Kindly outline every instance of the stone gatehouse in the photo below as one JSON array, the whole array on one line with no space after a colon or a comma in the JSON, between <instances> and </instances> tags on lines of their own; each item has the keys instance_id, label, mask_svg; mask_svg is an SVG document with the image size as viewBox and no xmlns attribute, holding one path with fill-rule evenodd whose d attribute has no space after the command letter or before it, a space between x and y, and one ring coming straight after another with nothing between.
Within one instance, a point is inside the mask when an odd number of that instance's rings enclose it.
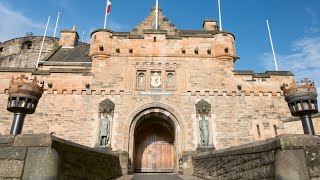
<instances>
[{"instance_id":1,"label":"stone gatehouse","mask_svg":"<svg viewBox=\"0 0 320 180\"><path fill-rule=\"evenodd\" d=\"M154 13L152 13L130 32L115 32L104 29L92 31L90 44L80 42L76 29L61 31L61 38L47 37L37 70L36 65L42 37L25 37L13 39L0 44L0 134L5 135L9 133L13 115L6 111L8 85L13 76L25 75L29 77L36 76L45 82L45 92L39 103L35 114L27 116L23 130L23 134L51 133L58 137L91 147L105 146L115 151L128 151L135 172L164 172L179 171L179 161L184 153L204 149L220 149L271 138L281 134L299 134L303 133L300 121L291 121L291 116L280 87L283 83L292 81L293 73L285 71L268 71L264 73L255 73L251 71L236 71L233 66L239 58L236 53L235 44L235 36L230 32L220 31L214 19L206 19L203 24L203 30L178 30L160 10L159 29L154 31ZM320 120L315 118L314 123L318 136L320 132Z\"/></svg>"}]
</instances>

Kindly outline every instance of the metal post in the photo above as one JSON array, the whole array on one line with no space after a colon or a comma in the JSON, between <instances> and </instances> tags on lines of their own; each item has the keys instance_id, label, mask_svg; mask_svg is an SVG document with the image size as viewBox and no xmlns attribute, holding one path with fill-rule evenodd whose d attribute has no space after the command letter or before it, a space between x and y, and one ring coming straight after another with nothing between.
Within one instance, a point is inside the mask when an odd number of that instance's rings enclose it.
<instances>
[{"instance_id":1,"label":"metal post","mask_svg":"<svg viewBox=\"0 0 320 180\"><path fill-rule=\"evenodd\" d=\"M54 37L56 37L56 33L58 25L60 14L60 13L59 11L57 18L54 32Z\"/></svg>"},{"instance_id":2,"label":"metal post","mask_svg":"<svg viewBox=\"0 0 320 180\"><path fill-rule=\"evenodd\" d=\"M39 54L36 64L36 69L38 69L39 62L41 57L42 50L43 48L46 35L48 27L50 20L50 15L48 18L47 24L45 30L44 36L42 42Z\"/></svg>"},{"instance_id":3,"label":"metal post","mask_svg":"<svg viewBox=\"0 0 320 180\"><path fill-rule=\"evenodd\" d=\"M268 19L267 21L266 19L267 27L268 29L270 42L272 50L274 60L276 71L278 71L278 67L275 53L273 43L271 32L269 25Z\"/></svg>"},{"instance_id":4,"label":"metal post","mask_svg":"<svg viewBox=\"0 0 320 180\"><path fill-rule=\"evenodd\" d=\"M158 13L159 9L159 7L158 0L156 0L156 14L155 25L155 29L158 30L158 20L159 18L158 19L159 13L158 15L159 11Z\"/></svg>"},{"instance_id":5,"label":"metal post","mask_svg":"<svg viewBox=\"0 0 320 180\"><path fill-rule=\"evenodd\" d=\"M304 134L315 135L314 127L313 126L312 119L311 115L303 115L305 116L300 116L300 120L301 119L304 132Z\"/></svg>"},{"instance_id":6,"label":"metal post","mask_svg":"<svg viewBox=\"0 0 320 180\"><path fill-rule=\"evenodd\" d=\"M221 31L223 31L222 27L222 23L221 10L221 5L220 0L218 0L218 4L219 16L220 32Z\"/></svg>"},{"instance_id":7,"label":"metal post","mask_svg":"<svg viewBox=\"0 0 320 180\"><path fill-rule=\"evenodd\" d=\"M26 116L26 114L24 113L14 113L14 116L12 125L11 129L10 134L13 135L21 134L23 126L24 120Z\"/></svg>"}]
</instances>

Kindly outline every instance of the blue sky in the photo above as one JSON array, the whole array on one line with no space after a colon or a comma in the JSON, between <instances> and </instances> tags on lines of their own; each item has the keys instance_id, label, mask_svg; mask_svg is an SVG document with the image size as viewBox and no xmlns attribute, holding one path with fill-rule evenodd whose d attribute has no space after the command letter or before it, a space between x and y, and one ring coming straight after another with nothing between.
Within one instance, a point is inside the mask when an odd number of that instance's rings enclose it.
<instances>
[{"instance_id":1,"label":"blue sky","mask_svg":"<svg viewBox=\"0 0 320 180\"><path fill-rule=\"evenodd\" d=\"M320 0L221 0L222 16L223 29L234 33L236 37L236 44L237 54L242 58L235 63L235 70L253 70L256 72L264 72L267 70L275 70L271 50L266 23L266 19L269 20L278 62L279 70L290 70L295 74L297 80L303 77L308 77L316 80L318 87L320 83ZM0 17L1 21L0 30L0 41L2 42L12 38L24 36L26 32L32 32L36 35L43 35L48 16L51 16L51 20L48 35L53 36L54 27L56 19L57 13L61 11L61 16L58 31L67 29L71 29L75 24L80 35L85 31L85 41L89 42L89 36L92 30L103 27L106 0L41 0L0 0ZM159 3L164 13L173 23L178 29L202 29L202 23L205 18L214 18L218 19L218 13L217 0L203 0L199 1L179 0L159 0ZM112 8L110 16L108 17L107 28L116 31L129 31L147 16L150 12L151 7L155 4L155 0L137 0L133 1L123 0L112 0Z\"/></svg>"}]
</instances>

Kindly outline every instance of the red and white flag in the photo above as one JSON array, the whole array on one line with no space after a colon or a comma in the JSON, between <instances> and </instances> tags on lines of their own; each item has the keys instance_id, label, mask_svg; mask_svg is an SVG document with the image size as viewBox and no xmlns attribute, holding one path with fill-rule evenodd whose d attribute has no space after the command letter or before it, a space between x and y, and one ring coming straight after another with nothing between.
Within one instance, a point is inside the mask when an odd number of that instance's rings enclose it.
<instances>
[{"instance_id":1,"label":"red and white flag","mask_svg":"<svg viewBox=\"0 0 320 180\"><path fill-rule=\"evenodd\" d=\"M106 25L107 17L110 13L111 11L111 0L107 0L107 3L105 16L104 25L104 29L106 29Z\"/></svg>"},{"instance_id":2,"label":"red and white flag","mask_svg":"<svg viewBox=\"0 0 320 180\"><path fill-rule=\"evenodd\" d=\"M111 0L107 0L107 6L106 10L108 15L110 14L111 10Z\"/></svg>"}]
</instances>

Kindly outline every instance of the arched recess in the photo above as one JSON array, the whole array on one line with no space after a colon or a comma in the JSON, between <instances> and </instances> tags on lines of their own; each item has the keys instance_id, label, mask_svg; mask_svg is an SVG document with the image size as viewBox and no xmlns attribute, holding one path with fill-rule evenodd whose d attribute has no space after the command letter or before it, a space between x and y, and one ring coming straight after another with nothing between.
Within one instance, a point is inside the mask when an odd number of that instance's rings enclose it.
<instances>
[{"instance_id":1,"label":"arched recess","mask_svg":"<svg viewBox=\"0 0 320 180\"><path fill-rule=\"evenodd\" d=\"M159 103L149 103L151 104L146 104L138 108L134 111L130 115L127 122L130 124L127 132L129 132L128 143L128 152L130 157L132 161L134 161L135 145L135 133L138 127L143 126L143 123L147 123L148 121L152 121L152 119L156 118L166 122L166 124L172 128L172 137L174 137L174 161L175 165L174 170L177 171L178 169L179 160L180 156L185 144L184 140L182 137L184 133L184 127L183 122L177 111L172 107L165 104ZM135 162L130 163L134 166Z\"/></svg>"}]
</instances>

